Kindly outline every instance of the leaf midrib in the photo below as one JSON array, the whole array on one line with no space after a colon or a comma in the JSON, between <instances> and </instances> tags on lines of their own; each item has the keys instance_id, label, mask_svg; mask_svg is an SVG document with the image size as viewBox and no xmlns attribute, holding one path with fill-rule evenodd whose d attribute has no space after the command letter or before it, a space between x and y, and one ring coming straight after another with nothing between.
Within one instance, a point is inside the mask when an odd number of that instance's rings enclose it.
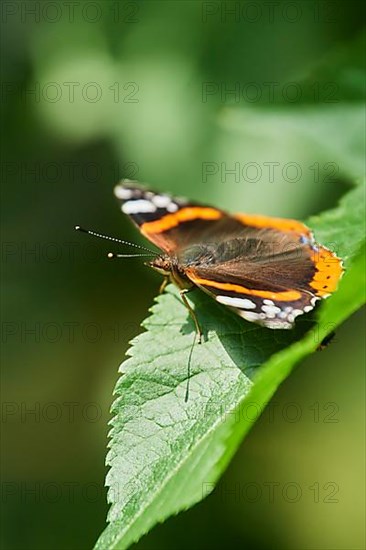
<instances>
[{"instance_id":1,"label":"leaf midrib","mask_svg":"<svg viewBox=\"0 0 366 550\"><path fill-rule=\"evenodd\" d=\"M167 475L162 483L160 483L158 490L152 493L148 492L153 496L146 502L146 507L140 509L140 511L133 517L132 521L128 522L125 527L120 533L119 536L113 537L113 545L117 539L117 543L131 527L153 505L155 500L161 493L178 471L182 469L185 463L190 461L195 451L204 441L210 437L212 432L223 422L220 416L217 421L213 423L209 429L201 436L199 440L188 449L186 454ZM233 410L237 408L237 403L227 409L227 415ZM253 383L248 379L251 386L247 396L243 396L242 399L249 395Z\"/></svg>"}]
</instances>

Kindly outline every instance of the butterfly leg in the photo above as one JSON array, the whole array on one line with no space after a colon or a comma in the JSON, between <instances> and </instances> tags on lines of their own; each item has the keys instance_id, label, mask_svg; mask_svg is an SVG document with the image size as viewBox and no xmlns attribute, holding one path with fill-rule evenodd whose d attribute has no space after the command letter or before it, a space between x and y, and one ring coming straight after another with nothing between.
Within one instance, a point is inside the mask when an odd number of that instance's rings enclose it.
<instances>
[{"instance_id":1,"label":"butterfly leg","mask_svg":"<svg viewBox=\"0 0 366 550\"><path fill-rule=\"evenodd\" d=\"M190 287L185 289L185 292L186 294L195 290L200 290L198 289L200 288L195 285L194 285Z\"/></svg>"},{"instance_id":2,"label":"butterfly leg","mask_svg":"<svg viewBox=\"0 0 366 550\"><path fill-rule=\"evenodd\" d=\"M201 344L203 334L201 329L196 315L195 312L190 305L185 295L190 289L180 289L180 295L182 299L183 302L187 308L194 322L196 329L196 330L198 337L198 343Z\"/></svg>"},{"instance_id":3,"label":"butterfly leg","mask_svg":"<svg viewBox=\"0 0 366 550\"><path fill-rule=\"evenodd\" d=\"M164 278L160 286L159 290L159 294L162 294L164 291L169 281L169 277L164 277Z\"/></svg>"}]
</instances>

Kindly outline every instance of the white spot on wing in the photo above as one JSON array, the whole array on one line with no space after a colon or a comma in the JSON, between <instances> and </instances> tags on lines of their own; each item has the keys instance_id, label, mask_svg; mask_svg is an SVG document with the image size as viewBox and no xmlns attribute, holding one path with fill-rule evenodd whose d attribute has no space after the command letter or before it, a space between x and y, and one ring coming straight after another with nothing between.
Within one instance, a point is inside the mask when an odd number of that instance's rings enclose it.
<instances>
[{"instance_id":1,"label":"white spot on wing","mask_svg":"<svg viewBox=\"0 0 366 550\"><path fill-rule=\"evenodd\" d=\"M173 202L171 202L167 207L167 211L172 212L176 212L178 209L179 208L177 204Z\"/></svg>"},{"instance_id":2,"label":"white spot on wing","mask_svg":"<svg viewBox=\"0 0 366 550\"><path fill-rule=\"evenodd\" d=\"M240 310L239 315L248 321L253 322L258 322L260 319L260 314L255 313L253 312L245 311L241 311Z\"/></svg>"},{"instance_id":3,"label":"white spot on wing","mask_svg":"<svg viewBox=\"0 0 366 550\"><path fill-rule=\"evenodd\" d=\"M152 199L153 203L159 208L166 208L172 202L170 197L166 195L155 195Z\"/></svg>"},{"instance_id":4,"label":"white spot on wing","mask_svg":"<svg viewBox=\"0 0 366 550\"><path fill-rule=\"evenodd\" d=\"M118 198L122 200L127 200L132 198L133 194L133 190L126 188L123 187L119 185L117 185L114 189L114 195Z\"/></svg>"},{"instance_id":5,"label":"white spot on wing","mask_svg":"<svg viewBox=\"0 0 366 550\"><path fill-rule=\"evenodd\" d=\"M292 328L292 324L288 322L284 321L280 321L274 320L275 321L268 320L268 321L263 324L268 328L273 329L290 329Z\"/></svg>"},{"instance_id":6,"label":"white spot on wing","mask_svg":"<svg viewBox=\"0 0 366 550\"><path fill-rule=\"evenodd\" d=\"M219 295L215 298L219 303L233 307L248 309L254 309L256 308L256 304L252 301L248 299L244 298L239 298Z\"/></svg>"},{"instance_id":7,"label":"white spot on wing","mask_svg":"<svg viewBox=\"0 0 366 550\"><path fill-rule=\"evenodd\" d=\"M268 318L275 318L277 314L281 312L281 308L278 307L273 305L263 305L261 309L265 313Z\"/></svg>"},{"instance_id":8,"label":"white spot on wing","mask_svg":"<svg viewBox=\"0 0 366 550\"><path fill-rule=\"evenodd\" d=\"M293 309L292 314L295 318L296 317L303 314L304 312L303 310L297 309Z\"/></svg>"},{"instance_id":9,"label":"white spot on wing","mask_svg":"<svg viewBox=\"0 0 366 550\"><path fill-rule=\"evenodd\" d=\"M156 212L156 206L150 201L142 199L132 200L127 202L122 205L121 210L126 214L130 214L149 213Z\"/></svg>"}]
</instances>

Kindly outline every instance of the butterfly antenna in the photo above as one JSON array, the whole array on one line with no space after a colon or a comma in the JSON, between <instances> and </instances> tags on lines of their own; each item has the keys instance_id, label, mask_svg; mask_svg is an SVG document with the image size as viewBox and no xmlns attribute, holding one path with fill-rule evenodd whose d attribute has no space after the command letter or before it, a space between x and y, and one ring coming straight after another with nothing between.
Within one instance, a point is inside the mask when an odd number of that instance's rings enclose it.
<instances>
[{"instance_id":1,"label":"butterfly antenna","mask_svg":"<svg viewBox=\"0 0 366 550\"><path fill-rule=\"evenodd\" d=\"M151 257L152 254L145 253L137 254L117 254L110 252L107 255L107 257L111 259L120 258L127 258L146 257Z\"/></svg>"},{"instance_id":2,"label":"butterfly antenna","mask_svg":"<svg viewBox=\"0 0 366 550\"><path fill-rule=\"evenodd\" d=\"M78 225L76 225L75 228L76 231L79 231L96 237L126 245L143 250L147 251L150 255L157 255L160 253L151 250L144 246L117 238L106 235L87 229L85 229ZM111 256L107 255L110 257L120 257L123 255L115 255ZM133 257L135 256L129 255L123 257Z\"/></svg>"}]
</instances>

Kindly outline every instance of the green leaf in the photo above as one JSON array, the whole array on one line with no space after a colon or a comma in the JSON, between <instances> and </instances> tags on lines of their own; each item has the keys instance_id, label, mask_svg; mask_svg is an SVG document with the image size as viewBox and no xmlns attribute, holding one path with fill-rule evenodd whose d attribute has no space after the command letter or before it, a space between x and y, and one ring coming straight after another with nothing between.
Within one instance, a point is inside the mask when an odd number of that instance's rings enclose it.
<instances>
[{"instance_id":1,"label":"green leaf","mask_svg":"<svg viewBox=\"0 0 366 550\"><path fill-rule=\"evenodd\" d=\"M346 272L336 293L311 314L302 316L293 331L273 331L246 322L198 290L189 294L205 333L205 343L192 347L195 333L193 324L175 288L170 286L165 293L157 298L150 317L143 324L146 330L135 339L129 352L130 357L121 366L121 377L116 386L110 446L107 462L110 467L106 482L109 487L108 499L111 504L108 520L110 524L102 534L96 546L98 550L126 548L159 522L199 501L211 491L243 438L277 388L298 361L315 350L324 337L362 305L364 298L364 255L359 252L363 241L364 188L360 185L347 194L338 207L308 221L318 241L336 250L345 261ZM189 401L185 402L188 363L191 370Z\"/></svg>"}]
</instances>

